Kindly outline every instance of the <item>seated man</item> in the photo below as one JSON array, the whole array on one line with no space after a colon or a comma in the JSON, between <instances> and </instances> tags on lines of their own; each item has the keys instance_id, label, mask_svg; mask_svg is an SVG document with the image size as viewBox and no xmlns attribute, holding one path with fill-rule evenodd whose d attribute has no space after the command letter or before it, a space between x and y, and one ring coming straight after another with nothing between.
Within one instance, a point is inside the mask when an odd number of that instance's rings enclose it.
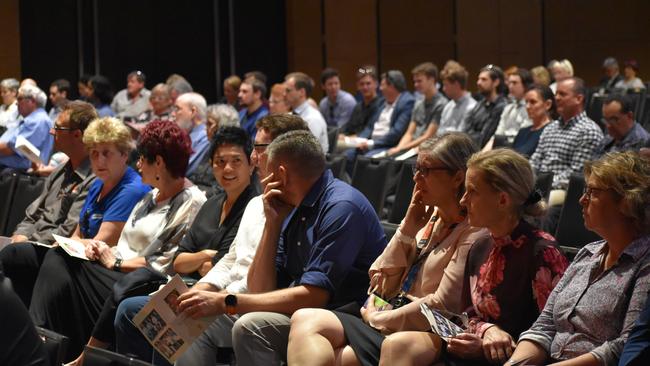
<instances>
[{"instance_id":1,"label":"seated man","mask_svg":"<svg viewBox=\"0 0 650 366\"><path fill-rule=\"evenodd\" d=\"M378 77L374 66L370 65L366 65L358 69L357 76L357 88L362 100L358 102L352 111L349 120L341 127L340 140L346 136L355 136L365 129L370 123L378 118L382 106L384 102L384 98L377 93L378 83Z\"/></svg>"},{"instance_id":2,"label":"seated man","mask_svg":"<svg viewBox=\"0 0 650 366\"><path fill-rule=\"evenodd\" d=\"M145 86L146 79L145 74L140 71L133 71L127 75L127 87L116 94L111 104L111 108L118 118L129 121L133 121L141 114L149 108L149 97L151 93Z\"/></svg>"},{"instance_id":3,"label":"seated man","mask_svg":"<svg viewBox=\"0 0 650 366\"><path fill-rule=\"evenodd\" d=\"M200 281L193 289L198 290L217 291L225 293L247 293L247 284L246 277L262 235L265 221L262 194L251 199L245 209L235 237L228 251ZM117 344L117 352L133 354L144 360L151 360L152 347L133 325L130 320L146 303L150 297L135 297L124 301L120 306L116 318ZM181 358L178 362L197 365L214 364L217 358L217 347L232 347L230 331L238 317L225 314L218 318ZM298 130L309 131L305 122L299 117L292 115L266 116L257 122L258 132L255 139L255 147L251 155L251 161L259 170L261 176L267 176L266 165L267 160L266 147L278 136L289 131ZM162 355L158 359L162 361Z\"/></svg>"},{"instance_id":4,"label":"seated man","mask_svg":"<svg viewBox=\"0 0 650 366\"><path fill-rule=\"evenodd\" d=\"M188 133L191 139L193 152L190 157L188 166L186 176L190 175L199 165L205 157L209 149L210 143L207 136L206 124L207 116L207 104L205 98L200 94L193 92L189 92L180 95L175 101L172 110L172 117L178 125Z\"/></svg>"},{"instance_id":5,"label":"seated man","mask_svg":"<svg viewBox=\"0 0 650 366\"><path fill-rule=\"evenodd\" d=\"M26 217L16 228L11 238L12 242L32 241L51 245L55 240L51 234L55 234L65 237L71 236L78 222L79 215L87 195L88 189L96 177L91 171L88 153L83 143L83 135L84 131L91 121L97 118L97 113L91 104L80 101L73 101L64 106L50 133L54 135L54 145L56 150L65 153L69 158L67 162L55 169L45 182L43 190L39 196L26 210Z\"/></svg>"},{"instance_id":6,"label":"seated man","mask_svg":"<svg viewBox=\"0 0 650 366\"><path fill-rule=\"evenodd\" d=\"M157 120L171 120L172 103L171 93L171 89L167 84L159 83L152 88L149 100L150 108L138 116L135 123L144 124Z\"/></svg>"},{"instance_id":7,"label":"seated man","mask_svg":"<svg viewBox=\"0 0 650 366\"><path fill-rule=\"evenodd\" d=\"M476 106L469 112L460 131L467 133L472 138L479 148L484 147L494 134L497 128L501 114L506 104L506 99L502 96L500 92L504 87L504 78L503 71L497 66L490 64L481 69L477 81L478 92L485 98L476 104Z\"/></svg>"},{"instance_id":8,"label":"seated man","mask_svg":"<svg viewBox=\"0 0 650 366\"><path fill-rule=\"evenodd\" d=\"M262 81L252 78L250 78L243 81L240 86L238 95L239 101L239 105L243 108L239 111L240 125L249 135L253 139L255 138L256 130L256 122L261 118L265 116L269 113L269 109L264 105L263 100L266 94L266 86Z\"/></svg>"},{"instance_id":9,"label":"seated man","mask_svg":"<svg viewBox=\"0 0 650 366\"><path fill-rule=\"evenodd\" d=\"M23 118L19 123L17 127L7 130L0 138L0 172L5 169L17 171L23 171L28 169L31 165L31 161L21 152L15 146L19 137L26 139L40 151L40 158L45 165L48 162L53 144L53 138L49 135L49 131L52 127L52 123L44 109L47 101L45 93L35 86L29 85L20 87L17 98L18 102L18 112Z\"/></svg>"},{"instance_id":10,"label":"seated man","mask_svg":"<svg viewBox=\"0 0 650 366\"><path fill-rule=\"evenodd\" d=\"M313 80L307 75L301 72L294 72L286 75L284 84L286 88L285 98L287 105L291 108L293 113L299 115L307 124L310 130L318 140L324 152L328 152L329 144L327 130L327 125L321 113L315 108L310 105L308 101L314 86Z\"/></svg>"},{"instance_id":11,"label":"seated man","mask_svg":"<svg viewBox=\"0 0 650 366\"><path fill-rule=\"evenodd\" d=\"M628 96L617 94L612 94L607 97L603 103L602 109L603 121L608 133L600 142L593 155L594 160L600 158L606 153L630 150L640 150L650 139L650 135L640 124L636 122L633 109L633 104Z\"/></svg>"},{"instance_id":12,"label":"seated man","mask_svg":"<svg viewBox=\"0 0 650 366\"><path fill-rule=\"evenodd\" d=\"M509 147L513 143L516 136L521 128L524 128L532 125L532 122L528 115L526 108L526 102L524 98L526 91L533 83L532 76L528 70L521 68L515 68L517 69L506 76L509 93L509 100L502 113L494 136L504 136Z\"/></svg>"},{"instance_id":13,"label":"seated man","mask_svg":"<svg viewBox=\"0 0 650 366\"><path fill-rule=\"evenodd\" d=\"M440 121L437 131L437 136L447 132L459 131L465 122L466 115L473 109L477 102L466 89L468 74L467 70L457 62L450 60L446 64L441 73L443 89L446 95L450 100L445 106L441 114Z\"/></svg>"},{"instance_id":14,"label":"seated man","mask_svg":"<svg viewBox=\"0 0 650 366\"><path fill-rule=\"evenodd\" d=\"M351 114L357 102L351 94L341 89L341 85L338 70L331 68L327 68L321 72L321 86L326 95L321 100L319 104L319 109L321 113L330 127L339 127L348 122Z\"/></svg>"},{"instance_id":15,"label":"seated man","mask_svg":"<svg viewBox=\"0 0 650 366\"><path fill-rule=\"evenodd\" d=\"M266 220L257 252L248 273L247 283L250 294L237 294L193 289L179 297L179 310L195 318L226 313L226 301L229 305L229 313L244 314L233 324L232 337L237 363L243 365L277 365L285 361L291 313L300 308L309 307L326 307L332 309L354 301L360 304L365 300L369 282L366 272L373 261L384 250L386 238L373 208L364 196L354 188L334 178L331 171L325 169L325 156L317 140L307 131L292 131L278 137L267 147L269 176L265 177L264 209ZM231 337L230 332L222 330L223 337Z\"/></svg>"},{"instance_id":16,"label":"seated man","mask_svg":"<svg viewBox=\"0 0 650 366\"><path fill-rule=\"evenodd\" d=\"M49 112L48 115L51 121L54 122L62 110L64 105L69 102L68 97L70 90L71 86L69 81L65 79L58 79L53 82L50 86L49 91L49 98L52 104L52 107Z\"/></svg>"},{"instance_id":17,"label":"seated man","mask_svg":"<svg viewBox=\"0 0 650 366\"><path fill-rule=\"evenodd\" d=\"M394 155L402 151L406 151L417 148L423 141L436 135L442 111L449 100L437 91L438 69L436 65L430 62L426 62L415 67L412 72L415 89L424 96L424 100L417 101L412 112L412 117L407 129L397 146L388 150L388 155ZM409 155L415 156L416 150Z\"/></svg>"}]
</instances>

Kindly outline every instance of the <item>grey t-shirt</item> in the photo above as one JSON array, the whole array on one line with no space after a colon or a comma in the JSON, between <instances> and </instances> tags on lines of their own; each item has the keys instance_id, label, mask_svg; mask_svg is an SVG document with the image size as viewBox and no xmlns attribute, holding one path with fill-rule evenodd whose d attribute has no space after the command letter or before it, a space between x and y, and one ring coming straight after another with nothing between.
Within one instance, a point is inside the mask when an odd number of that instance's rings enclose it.
<instances>
[{"instance_id":1,"label":"grey t-shirt","mask_svg":"<svg viewBox=\"0 0 650 366\"><path fill-rule=\"evenodd\" d=\"M429 100L420 100L416 102L412 112L412 119L416 124L416 129L413 137L416 138L420 137L427 129L431 122L439 124L440 122L442 112L448 100L446 97L439 93L437 93Z\"/></svg>"}]
</instances>

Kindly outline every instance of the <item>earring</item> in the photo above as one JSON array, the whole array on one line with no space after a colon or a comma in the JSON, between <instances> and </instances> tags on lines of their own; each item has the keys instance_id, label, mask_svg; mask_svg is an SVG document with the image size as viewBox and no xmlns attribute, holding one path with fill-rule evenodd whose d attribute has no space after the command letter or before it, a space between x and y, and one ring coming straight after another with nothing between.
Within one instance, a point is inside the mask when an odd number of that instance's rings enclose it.
<instances>
[{"instance_id":1,"label":"earring","mask_svg":"<svg viewBox=\"0 0 650 366\"><path fill-rule=\"evenodd\" d=\"M160 180L160 178L157 174L155 178L157 181Z\"/></svg>"}]
</instances>

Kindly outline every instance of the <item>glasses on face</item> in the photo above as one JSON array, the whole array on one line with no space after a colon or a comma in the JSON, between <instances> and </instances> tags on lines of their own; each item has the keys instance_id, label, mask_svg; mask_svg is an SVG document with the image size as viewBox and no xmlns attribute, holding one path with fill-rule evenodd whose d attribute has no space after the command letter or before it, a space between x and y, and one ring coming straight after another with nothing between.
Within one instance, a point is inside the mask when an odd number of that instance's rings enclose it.
<instances>
[{"instance_id":1,"label":"glasses on face","mask_svg":"<svg viewBox=\"0 0 650 366\"><path fill-rule=\"evenodd\" d=\"M238 156L234 157L228 157L230 158L224 157L216 156L213 161L213 166L219 167L220 168L224 168L228 165L233 168L238 168L243 163L243 159L242 158Z\"/></svg>"},{"instance_id":2,"label":"glasses on face","mask_svg":"<svg viewBox=\"0 0 650 366\"><path fill-rule=\"evenodd\" d=\"M602 192L608 190L606 189L593 187L585 186L585 187L583 191L583 195L587 201L591 201L594 192Z\"/></svg>"},{"instance_id":3,"label":"glasses on face","mask_svg":"<svg viewBox=\"0 0 650 366\"><path fill-rule=\"evenodd\" d=\"M266 149L270 144L271 143L257 143L255 144L254 145L254 150L259 154L260 154L264 153Z\"/></svg>"},{"instance_id":4,"label":"glasses on face","mask_svg":"<svg viewBox=\"0 0 650 366\"><path fill-rule=\"evenodd\" d=\"M433 171L449 171L449 168L445 167L427 167L417 164L416 164L412 166L412 170L414 177L417 173L421 173L419 174L424 177L428 176L429 173Z\"/></svg>"},{"instance_id":5,"label":"glasses on face","mask_svg":"<svg viewBox=\"0 0 650 366\"><path fill-rule=\"evenodd\" d=\"M55 124L52 128L53 130L58 131L70 131L77 130L80 128L65 127L59 126Z\"/></svg>"},{"instance_id":6,"label":"glasses on face","mask_svg":"<svg viewBox=\"0 0 650 366\"><path fill-rule=\"evenodd\" d=\"M601 121L604 124L610 125L617 124L620 120L621 119L617 116L612 116L614 117L606 118L602 118Z\"/></svg>"}]
</instances>

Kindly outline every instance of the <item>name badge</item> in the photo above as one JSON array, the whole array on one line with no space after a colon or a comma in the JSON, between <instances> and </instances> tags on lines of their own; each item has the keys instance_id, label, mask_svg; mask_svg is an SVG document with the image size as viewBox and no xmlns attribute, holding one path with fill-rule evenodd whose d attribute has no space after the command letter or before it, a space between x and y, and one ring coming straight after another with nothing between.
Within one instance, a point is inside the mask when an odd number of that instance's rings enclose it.
<instances>
[{"instance_id":1,"label":"name badge","mask_svg":"<svg viewBox=\"0 0 650 366\"><path fill-rule=\"evenodd\" d=\"M103 214L99 213L94 213L96 214L92 214L91 217L92 220L99 220L103 219Z\"/></svg>"}]
</instances>

